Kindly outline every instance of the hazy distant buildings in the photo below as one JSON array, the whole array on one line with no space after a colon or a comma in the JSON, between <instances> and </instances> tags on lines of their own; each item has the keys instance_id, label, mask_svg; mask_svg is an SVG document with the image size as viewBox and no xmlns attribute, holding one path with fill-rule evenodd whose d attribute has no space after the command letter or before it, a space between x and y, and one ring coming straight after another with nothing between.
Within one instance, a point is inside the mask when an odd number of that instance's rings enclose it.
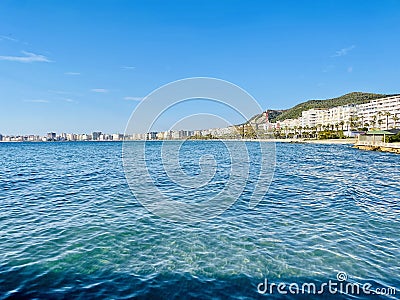
<instances>
[{"instance_id":1,"label":"hazy distant buildings","mask_svg":"<svg viewBox=\"0 0 400 300\"><path fill-rule=\"evenodd\" d=\"M77 135L75 134L69 133L71 134L68 134L66 135L67 139L67 141L76 141L77 139Z\"/></svg>"},{"instance_id":2,"label":"hazy distant buildings","mask_svg":"<svg viewBox=\"0 0 400 300\"><path fill-rule=\"evenodd\" d=\"M262 137L266 138L272 133L279 132L287 135L302 136L302 133L322 131L327 129L346 130L345 136L348 132L364 129L379 129L386 130L398 128L400 124L400 95L387 97L370 101L364 104L352 104L329 108L315 108L303 111L301 117L294 119L286 119L275 123L267 122L261 124L253 123L230 126L222 128L213 128L198 130L172 130L156 132L124 134L117 133L111 134L107 134L97 131L88 134L62 133L58 135L54 132L50 132L43 136L34 135L18 136L10 136L0 134L0 141L7 142L14 142L25 141L29 142L48 141L113 141L156 140L182 140L191 138L200 139L220 138L225 139L245 137L255 138L260 132Z\"/></svg>"},{"instance_id":3,"label":"hazy distant buildings","mask_svg":"<svg viewBox=\"0 0 400 300\"><path fill-rule=\"evenodd\" d=\"M157 138L157 132L148 132L146 135L146 140L156 140Z\"/></svg>"},{"instance_id":4,"label":"hazy distant buildings","mask_svg":"<svg viewBox=\"0 0 400 300\"><path fill-rule=\"evenodd\" d=\"M47 133L47 141L55 141L56 139L56 133L54 132L49 132L51 133Z\"/></svg>"},{"instance_id":5,"label":"hazy distant buildings","mask_svg":"<svg viewBox=\"0 0 400 300\"><path fill-rule=\"evenodd\" d=\"M133 140L144 140L145 138L145 134L137 133L135 133L131 135L126 139Z\"/></svg>"},{"instance_id":6,"label":"hazy distant buildings","mask_svg":"<svg viewBox=\"0 0 400 300\"><path fill-rule=\"evenodd\" d=\"M95 141L100 140L100 136L102 135L102 132L98 131L94 132L92 134L92 139L95 140Z\"/></svg>"}]
</instances>

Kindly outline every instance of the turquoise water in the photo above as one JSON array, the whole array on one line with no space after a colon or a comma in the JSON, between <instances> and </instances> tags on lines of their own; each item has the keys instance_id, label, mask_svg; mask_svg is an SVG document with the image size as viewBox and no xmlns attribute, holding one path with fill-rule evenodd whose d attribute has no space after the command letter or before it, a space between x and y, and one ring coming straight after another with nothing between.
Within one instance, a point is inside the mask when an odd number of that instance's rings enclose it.
<instances>
[{"instance_id":1,"label":"turquoise water","mask_svg":"<svg viewBox=\"0 0 400 300\"><path fill-rule=\"evenodd\" d=\"M255 209L248 208L253 185L257 178L257 168L251 168L249 180L240 198L224 213L210 220L194 224L177 223L155 216L138 203L129 188L124 173L121 156L122 143L0 143L0 255L0 299L15 298L214 298L267 298L257 292L257 286L267 278L268 282L301 283L309 282L317 284L336 279L337 272L346 272L349 282L364 284L369 282L374 288L400 287L400 156L388 153L364 152L340 145L276 144L276 169L269 191ZM212 182L212 188L195 192L191 189L177 189L164 176L155 177L156 184L182 201L197 199L209 193L215 193L224 186L223 180L229 167L229 154L220 142L186 142L186 151L214 154L218 179ZM194 175L199 173L198 154L189 159L184 157L181 166L187 174ZM149 166L154 176L160 166L155 156ZM152 153L158 153L161 143L155 142L148 146ZM342 295L341 298L372 298L365 295ZM250 157L258 147L249 142ZM400 290L397 295L379 296L383 299L399 298ZM308 299L321 296L304 295L295 297ZM325 292L324 298L339 298ZM275 293L270 297L288 298Z\"/></svg>"}]
</instances>

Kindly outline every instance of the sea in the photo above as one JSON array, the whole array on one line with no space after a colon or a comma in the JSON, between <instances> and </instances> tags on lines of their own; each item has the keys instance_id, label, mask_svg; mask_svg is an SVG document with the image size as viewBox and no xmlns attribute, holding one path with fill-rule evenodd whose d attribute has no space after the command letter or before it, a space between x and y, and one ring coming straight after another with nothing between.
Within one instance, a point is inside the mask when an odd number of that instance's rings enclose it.
<instances>
[{"instance_id":1,"label":"sea","mask_svg":"<svg viewBox=\"0 0 400 300\"><path fill-rule=\"evenodd\" d=\"M400 155L354 149L349 145L303 144L273 143L273 174L264 173L260 167L259 142L246 142L244 155L235 155L234 159L248 158L249 166L242 165L244 172L236 172L233 184L242 189L235 199L222 191L230 192L229 179L234 167L230 147L236 142L209 141L158 142L124 142L132 152L145 150L143 162L126 172L122 142L74 142L0 143L0 299L288 299L400 299ZM206 211L216 213L201 215L202 210L194 212L198 218L174 218L181 205L203 203ZM177 207L165 215L147 203L158 204L160 194ZM217 200L227 198L229 203L220 211L207 206L207 199ZM164 165L178 169L186 178L184 183L162 170ZM257 196L257 205L249 205L257 183L266 192ZM214 172L208 172L205 180L200 176L209 159ZM168 151L179 151L174 162L169 161ZM192 177L194 184L184 184ZM147 179L141 176L150 174Z\"/></svg>"}]
</instances>

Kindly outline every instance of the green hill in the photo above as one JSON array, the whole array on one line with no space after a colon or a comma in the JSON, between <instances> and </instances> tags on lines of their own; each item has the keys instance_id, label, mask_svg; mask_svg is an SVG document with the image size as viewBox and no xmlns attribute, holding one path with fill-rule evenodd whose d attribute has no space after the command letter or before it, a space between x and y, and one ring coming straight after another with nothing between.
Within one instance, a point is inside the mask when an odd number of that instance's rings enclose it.
<instances>
[{"instance_id":1,"label":"green hill","mask_svg":"<svg viewBox=\"0 0 400 300\"><path fill-rule=\"evenodd\" d=\"M288 119L292 119L297 118L301 116L302 112L314 108L330 108L350 104L361 104L366 103L372 100L384 97L390 96L390 95L356 92L352 92L339 97L330 99L322 100L311 100L301 103L297 105L292 108L285 110L280 114L271 120L272 122L281 121Z\"/></svg>"}]
</instances>

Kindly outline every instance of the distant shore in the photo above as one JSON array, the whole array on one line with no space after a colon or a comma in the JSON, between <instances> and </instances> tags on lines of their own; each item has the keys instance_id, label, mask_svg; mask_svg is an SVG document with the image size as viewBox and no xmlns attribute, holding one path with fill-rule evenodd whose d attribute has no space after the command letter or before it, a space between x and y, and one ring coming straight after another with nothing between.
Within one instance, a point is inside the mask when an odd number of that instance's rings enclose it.
<instances>
[{"instance_id":1,"label":"distant shore","mask_svg":"<svg viewBox=\"0 0 400 300\"><path fill-rule=\"evenodd\" d=\"M221 141L232 142L236 142L240 141L245 142L268 142L283 143L306 144L314 144L337 145L354 145L352 147L360 150L371 151L388 152L393 153L400 154L400 143L393 143L382 145L363 145L357 144L357 138L335 139L316 140L314 139L292 139L287 139L219 139ZM196 141L203 141L207 142L218 141L218 139L213 139L198 140L194 139L182 140L176 139L178 140L109 140L102 140L70 141L4 141L0 141L0 145L2 143L59 143L80 142L78 143L93 142L99 143L106 142L118 142L122 143L126 141L127 142L159 142Z\"/></svg>"},{"instance_id":2,"label":"distant shore","mask_svg":"<svg viewBox=\"0 0 400 300\"><path fill-rule=\"evenodd\" d=\"M293 143L299 143L322 144L356 144L357 140L356 138L338 139L314 140L316 139L292 139L287 139L206 139L202 140L192 139L188 139L188 141L215 141L219 140L228 141L245 141L270 142ZM23 143L21 142L30 143L50 143L57 142L55 143L62 142L124 142L124 140L79 140L73 141L68 140L64 141L0 141L0 143ZM170 140L125 140L129 142L142 141L155 141L153 142L160 141L184 141L184 139L172 139Z\"/></svg>"}]
</instances>

